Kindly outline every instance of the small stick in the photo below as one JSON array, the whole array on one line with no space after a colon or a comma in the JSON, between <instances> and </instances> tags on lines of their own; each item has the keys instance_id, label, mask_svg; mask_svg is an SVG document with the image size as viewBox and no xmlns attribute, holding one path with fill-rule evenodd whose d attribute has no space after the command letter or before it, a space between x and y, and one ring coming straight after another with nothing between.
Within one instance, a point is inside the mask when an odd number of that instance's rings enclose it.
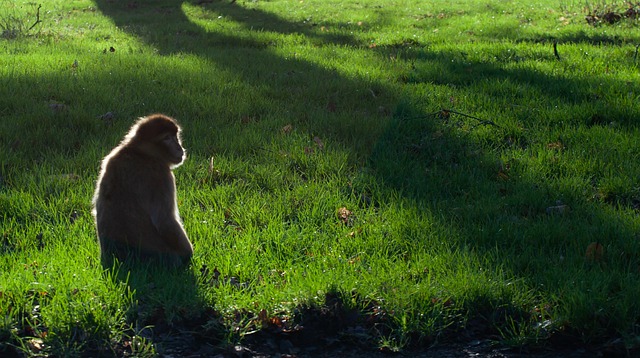
<instances>
[{"instance_id":1,"label":"small stick","mask_svg":"<svg viewBox=\"0 0 640 358\"><path fill-rule=\"evenodd\" d=\"M27 30L27 32L34 28L37 24L43 22L40 19L40 9L42 5L40 3L37 8L36 19L35 23Z\"/></svg>"},{"instance_id":2,"label":"small stick","mask_svg":"<svg viewBox=\"0 0 640 358\"><path fill-rule=\"evenodd\" d=\"M497 127L501 127L494 122L489 120L485 120L466 114L448 109L442 109L441 112L447 112L456 114L469 118L474 119L480 122L480 124L492 125Z\"/></svg>"},{"instance_id":3,"label":"small stick","mask_svg":"<svg viewBox=\"0 0 640 358\"><path fill-rule=\"evenodd\" d=\"M557 50L557 41L554 41L553 46L553 50L554 54L557 59L558 60L560 61L561 59Z\"/></svg>"}]
</instances>

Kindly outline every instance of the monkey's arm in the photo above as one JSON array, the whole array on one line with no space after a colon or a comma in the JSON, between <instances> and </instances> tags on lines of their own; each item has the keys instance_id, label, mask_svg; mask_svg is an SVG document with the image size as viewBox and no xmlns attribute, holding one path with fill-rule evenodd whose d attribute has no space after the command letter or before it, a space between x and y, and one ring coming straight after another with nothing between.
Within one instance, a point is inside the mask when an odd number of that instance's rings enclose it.
<instances>
[{"instance_id":1,"label":"monkey's arm","mask_svg":"<svg viewBox=\"0 0 640 358\"><path fill-rule=\"evenodd\" d=\"M169 180L164 184L167 185L166 195L155 198L160 201L150 209L151 219L158 232L158 239L162 242L157 244L164 246L166 251L182 256L191 256L193 253L193 248L181 223L177 207L174 180L172 174Z\"/></svg>"},{"instance_id":2,"label":"monkey's arm","mask_svg":"<svg viewBox=\"0 0 640 358\"><path fill-rule=\"evenodd\" d=\"M161 239L169 250L170 251L181 256L191 256L193 253L193 248L183 227L177 214L171 215L160 220L158 226L158 230Z\"/></svg>"}]
</instances>

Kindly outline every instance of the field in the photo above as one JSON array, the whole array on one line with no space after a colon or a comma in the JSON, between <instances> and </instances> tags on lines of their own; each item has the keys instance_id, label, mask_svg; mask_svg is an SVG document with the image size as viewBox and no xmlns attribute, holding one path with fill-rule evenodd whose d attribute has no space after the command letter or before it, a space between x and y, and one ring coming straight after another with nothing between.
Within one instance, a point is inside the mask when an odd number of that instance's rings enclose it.
<instances>
[{"instance_id":1,"label":"field","mask_svg":"<svg viewBox=\"0 0 640 358\"><path fill-rule=\"evenodd\" d=\"M407 352L474 342L526 352L570 346L606 353L631 353L640 350L640 119L639 6L619 1L573 1L253 0L224 1L4 0L0 6L0 355L47 356L126 356L239 354L237 349L260 346L284 354L315 355L314 347L344 345L371 352ZM195 251L191 265L184 270L138 265L109 270L102 268L90 205L101 159L120 141L136 117L157 112L175 117L183 127L188 160L175 171L181 215Z\"/></svg>"}]
</instances>

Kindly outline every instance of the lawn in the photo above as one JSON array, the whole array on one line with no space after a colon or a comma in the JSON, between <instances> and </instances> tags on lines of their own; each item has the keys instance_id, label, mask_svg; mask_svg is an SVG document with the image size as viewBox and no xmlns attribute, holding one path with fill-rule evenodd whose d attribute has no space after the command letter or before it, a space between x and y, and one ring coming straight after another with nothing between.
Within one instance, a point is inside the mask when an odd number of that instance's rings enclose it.
<instances>
[{"instance_id":1,"label":"lawn","mask_svg":"<svg viewBox=\"0 0 640 358\"><path fill-rule=\"evenodd\" d=\"M609 352L637 352L640 348L640 136L640 86L638 6L620 1L511 1L315 0L191 1L47 0L39 3L17 0L0 5L0 355L66 356L179 354L182 345L206 347L213 356L257 337L287 337L281 353L300 353L304 347L337 342L385 352L407 351L460 342L481 341L527 351L565 344ZM181 123L188 160L175 171L181 215L195 251L190 267L182 270L140 265L102 268L91 210L91 201L101 159L117 144L137 117L157 112L175 117Z\"/></svg>"}]
</instances>

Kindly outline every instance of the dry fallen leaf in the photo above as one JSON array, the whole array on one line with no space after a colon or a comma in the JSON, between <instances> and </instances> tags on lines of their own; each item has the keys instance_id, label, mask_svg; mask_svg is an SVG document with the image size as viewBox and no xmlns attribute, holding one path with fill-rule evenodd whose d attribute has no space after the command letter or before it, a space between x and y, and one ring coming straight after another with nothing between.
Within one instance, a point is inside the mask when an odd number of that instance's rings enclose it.
<instances>
[{"instance_id":1,"label":"dry fallen leaf","mask_svg":"<svg viewBox=\"0 0 640 358\"><path fill-rule=\"evenodd\" d=\"M548 143L547 146L548 149L557 150L563 150L564 148L564 144L560 141L555 141L557 142Z\"/></svg>"},{"instance_id":2,"label":"dry fallen leaf","mask_svg":"<svg viewBox=\"0 0 640 358\"><path fill-rule=\"evenodd\" d=\"M590 262L599 262L602 260L603 256L603 245L598 242L591 242L587 247L585 255L586 260Z\"/></svg>"},{"instance_id":3,"label":"dry fallen leaf","mask_svg":"<svg viewBox=\"0 0 640 358\"><path fill-rule=\"evenodd\" d=\"M351 218L352 212L345 207L342 207L338 209L338 217L343 224L348 224Z\"/></svg>"},{"instance_id":4,"label":"dry fallen leaf","mask_svg":"<svg viewBox=\"0 0 640 358\"><path fill-rule=\"evenodd\" d=\"M38 338L34 338L28 341L27 342L27 346L32 353L40 353L44 348L44 342L42 339Z\"/></svg>"},{"instance_id":5,"label":"dry fallen leaf","mask_svg":"<svg viewBox=\"0 0 640 358\"><path fill-rule=\"evenodd\" d=\"M259 312L258 317L259 321L264 324L268 322L268 315L266 310L264 309L263 309Z\"/></svg>"},{"instance_id":6,"label":"dry fallen leaf","mask_svg":"<svg viewBox=\"0 0 640 358\"><path fill-rule=\"evenodd\" d=\"M353 238L362 233L362 228L358 228L358 229L347 234L347 237L352 238Z\"/></svg>"},{"instance_id":7,"label":"dry fallen leaf","mask_svg":"<svg viewBox=\"0 0 640 358\"><path fill-rule=\"evenodd\" d=\"M293 126L291 124L287 124L281 129L282 133L287 134L291 133L293 129Z\"/></svg>"},{"instance_id":8,"label":"dry fallen leaf","mask_svg":"<svg viewBox=\"0 0 640 358\"><path fill-rule=\"evenodd\" d=\"M319 150L323 150L324 148L324 144L320 138L316 136L313 139L313 140L316 144L318 146Z\"/></svg>"}]
</instances>

